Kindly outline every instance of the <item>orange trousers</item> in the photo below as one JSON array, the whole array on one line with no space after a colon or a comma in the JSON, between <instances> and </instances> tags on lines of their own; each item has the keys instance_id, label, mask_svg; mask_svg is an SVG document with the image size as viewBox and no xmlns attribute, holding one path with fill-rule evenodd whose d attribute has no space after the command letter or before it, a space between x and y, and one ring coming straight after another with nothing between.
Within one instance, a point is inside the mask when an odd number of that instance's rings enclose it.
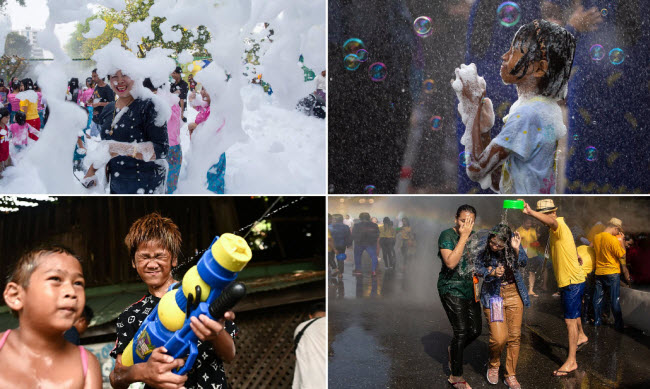
<instances>
[{"instance_id":1,"label":"orange trousers","mask_svg":"<svg viewBox=\"0 0 650 389\"><path fill-rule=\"evenodd\" d=\"M501 356L504 346L506 347L507 356L506 363L506 372L505 377L515 375L520 346L521 330L524 306L523 302L517 290L516 284L502 285L500 294L503 300L504 318L504 322L490 322L490 309L483 309L488 322L490 334L489 339L489 368L499 368Z\"/></svg>"}]
</instances>

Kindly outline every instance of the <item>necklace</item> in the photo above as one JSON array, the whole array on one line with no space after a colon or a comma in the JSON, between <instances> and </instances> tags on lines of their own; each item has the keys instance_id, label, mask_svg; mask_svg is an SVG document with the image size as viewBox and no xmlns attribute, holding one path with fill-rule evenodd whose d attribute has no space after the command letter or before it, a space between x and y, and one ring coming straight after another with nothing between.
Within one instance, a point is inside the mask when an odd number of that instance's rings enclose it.
<instances>
[{"instance_id":1,"label":"necklace","mask_svg":"<svg viewBox=\"0 0 650 389\"><path fill-rule=\"evenodd\" d=\"M115 124L116 126L115 119L117 108L117 100L114 107L114 110L111 125L109 133L110 136L112 136L114 131L113 131ZM120 111L125 109L135 100L133 97L132 100L130 102L120 109Z\"/></svg>"}]
</instances>

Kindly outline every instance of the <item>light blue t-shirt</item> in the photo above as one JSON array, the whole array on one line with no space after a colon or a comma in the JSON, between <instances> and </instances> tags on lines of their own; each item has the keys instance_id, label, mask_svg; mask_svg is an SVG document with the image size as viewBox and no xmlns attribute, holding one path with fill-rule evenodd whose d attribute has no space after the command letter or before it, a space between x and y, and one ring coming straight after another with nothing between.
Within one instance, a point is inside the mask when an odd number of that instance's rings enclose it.
<instances>
[{"instance_id":1,"label":"light blue t-shirt","mask_svg":"<svg viewBox=\"0 0 650 389\"><path fill-rule=\"evenodd\" d=\"M493 142L511 152L503 164L500 185L500 192L514 194L549 194L556 193L555 158L559 139L566 135L567 130L563 122L561 109L555 100L542 96L538 96L528 99L519 99L511 108L509 113L504 119L504 126L502 130Z\"/></svg>"}]
</instances>

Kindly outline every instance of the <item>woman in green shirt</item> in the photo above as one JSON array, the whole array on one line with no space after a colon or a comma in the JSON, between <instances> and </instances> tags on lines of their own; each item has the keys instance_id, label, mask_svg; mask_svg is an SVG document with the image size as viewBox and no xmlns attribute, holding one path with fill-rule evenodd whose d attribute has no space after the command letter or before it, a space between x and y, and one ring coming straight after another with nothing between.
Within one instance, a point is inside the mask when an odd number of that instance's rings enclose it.
<instances>
[{"instance_id":1,"label":"woman in green shirt","mask_svg":"<svg viewBox=\"0 0 650 389\"><path fill-rule=\"evenodd\" d=\"M441 232L438 242L439 250L438 254L442 264L437 285L441 301L453 329L453 338L448 349L451 374L448 380L455 389L471 389L462 376L463 370L463 350L480 335L482 327L481 307L474 290L473 273L469 266L465 248L472 231L476 215L476 209L469 205L462 205L457 209L454 227Z\"/></svg>"}]
</instances>

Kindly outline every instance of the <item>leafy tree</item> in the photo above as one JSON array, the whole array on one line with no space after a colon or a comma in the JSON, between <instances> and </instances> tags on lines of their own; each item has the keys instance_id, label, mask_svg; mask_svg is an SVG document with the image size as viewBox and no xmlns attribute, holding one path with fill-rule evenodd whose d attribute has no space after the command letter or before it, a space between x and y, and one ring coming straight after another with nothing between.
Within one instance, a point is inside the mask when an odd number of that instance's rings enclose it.
<instances>
[{"instance_id":1,"label":"leafy tree","mask_svg":"<svg viewBox=\"0 0 650 389\"><path fill-rule=\"evenodd\" d=\"M125 48L129 38L125 32L128 26L132 23L143 21L149 16L149 10L153 4L153 0L126 0L126 10L118 12L112 9L104 8L97 14L82 23L78 24L75 31L66 45L67 53L74 57L89 58L97 50L105 46L117 37ZM159 25L167 19L156 17L152 19L151 28L154 35L153 39L145 38L139 44L138 56L142 57L146 56L146 52L156 47L173 49L177 54L188 48L195 56L206 56L207 52L204 46L210 39L210 34L204 26L200 26L195 33L178 25L172 27L173 31L181 30L182 38L179 42L165 42ZM83 34L89 31L89 21L98 18L103 19L106 23L106 30L99 36L92 39L83 38ZM116 24L122 24L123 28L119 30L112 27Z\"/></svg>"},{"instance_id":2,"label":"leafy tree","mask_svg":"<svg viewBox=\"0 0 650 389\"><path fill-rule=\"evenodd\" d=\"M25 73L27 69L28 65L28 61L24 58L13 56L3 55L0 59L0 78L3 78L5 81L5 85L8 86L10 81L13 77L17 77L21 78Z\"/></svg>"},{"instance_id":3,"label":"leafy tree","mask_svg":"<svg viewBox=\"0 0 650 389\"><path fill-rule=\"evenodd\" d=\"M12 56L14 55L20 57L27 58L31 58L31 45L27 37L25 37L15 32L12 32L7 35L5 43L5 49L4 51L6 55Z\"/></svg>"}]
</instances>

